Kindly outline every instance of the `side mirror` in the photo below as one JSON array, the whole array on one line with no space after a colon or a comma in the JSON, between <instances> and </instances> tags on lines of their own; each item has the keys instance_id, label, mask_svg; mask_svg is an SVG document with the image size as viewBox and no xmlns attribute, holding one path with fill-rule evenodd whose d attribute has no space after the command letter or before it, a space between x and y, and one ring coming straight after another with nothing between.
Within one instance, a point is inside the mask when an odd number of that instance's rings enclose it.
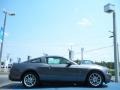
<instances>
[{"instance_id":1,"label":"side mirror","mask_svg":"<svg viewBox=\"0 0 120 90\"><path fill-rule=\"evenodd\" d=\"M71 62L67 62L67 66L65 67L68 67L72 65L72 63Z\"/></svg>"}]
</instances>

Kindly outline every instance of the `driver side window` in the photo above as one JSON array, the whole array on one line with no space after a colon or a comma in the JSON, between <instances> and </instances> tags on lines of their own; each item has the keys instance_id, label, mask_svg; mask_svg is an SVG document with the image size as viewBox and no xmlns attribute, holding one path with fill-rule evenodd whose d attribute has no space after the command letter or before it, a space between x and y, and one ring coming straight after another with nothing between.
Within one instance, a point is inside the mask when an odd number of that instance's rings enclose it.
<instances>
[{"instance_id":1,"label":"driver side window","mask_svg":"<svg viewBox=\"0 0 120 90\"><path fill-rule=\"evenodd\" d=\"M48 64L59 64L60 63L60 59L54 58L50 58L52 57L48 58Z\"/></svg>"},{"instance_id":2,"label":"driver side window","mask_svg":"<svg viewBox=\"0 0 120 90\"><path fill-rule=\"evenodd\" d=\"M63 58L57 57L49 57L47 58L48 64L67 64L67 60Z\"/></svg>"}]
</instances>

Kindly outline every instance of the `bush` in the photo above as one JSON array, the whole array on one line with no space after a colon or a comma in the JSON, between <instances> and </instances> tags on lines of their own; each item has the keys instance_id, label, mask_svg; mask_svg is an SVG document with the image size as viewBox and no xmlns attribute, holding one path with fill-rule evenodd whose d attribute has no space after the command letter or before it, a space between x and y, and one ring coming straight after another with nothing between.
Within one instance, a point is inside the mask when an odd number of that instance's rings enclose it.
<instances>
[{"instance_id":1,"label":"bush","mask_svg":"<svg viewBox=\"0 0 120 90\"><path fill-rule=\"evenodd\" d=\"M110 69L110 74L113 76L115 76L115 70L114 69Z\"/></svg>"}]
</instances>

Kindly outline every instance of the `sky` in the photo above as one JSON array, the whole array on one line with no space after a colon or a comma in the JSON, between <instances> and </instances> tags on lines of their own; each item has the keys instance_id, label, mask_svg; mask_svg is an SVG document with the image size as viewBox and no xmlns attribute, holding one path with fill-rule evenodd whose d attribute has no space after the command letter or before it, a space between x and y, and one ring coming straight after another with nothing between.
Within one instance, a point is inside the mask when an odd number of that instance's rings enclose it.
<instances>
[{"instance_id":1,"label":"sky","mask_svg":"<svg viewBox=\"0 0 120 90\"><path fill-rule=\"evenodd\" d=\"M81 59L81 48L84 48L84 59L96 61L114 61L113 54L113 39L108 37L112 35L113 34L108 31L112 31L112 13L108 14L104 12L104 5L111 3L115 5L116 17L116 24L117 30L118 42L120 45L120 24L120 1L118 0L0 0L0 23L1 27L3 26L4 16L3 10L6 10L10 12L15 12L16 16L7 16L7 19L5 31L5 35L3 51L3 55L2 59L3 61L7 59L7 57L13 59L13 61L17 61L17 57L22 59L22 61L26 60L28 55L32 58L39 57L43 55L43 54L54 55L62 56L68 58L68 49L72 48L74 52L74 59Z\"/></svg>"}]
</instances>

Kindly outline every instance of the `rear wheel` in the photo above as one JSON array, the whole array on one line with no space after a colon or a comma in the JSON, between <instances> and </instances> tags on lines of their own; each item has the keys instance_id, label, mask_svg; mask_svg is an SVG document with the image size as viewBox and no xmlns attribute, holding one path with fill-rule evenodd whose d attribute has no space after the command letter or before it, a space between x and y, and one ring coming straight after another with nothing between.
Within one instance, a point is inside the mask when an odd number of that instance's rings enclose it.
<instances>
[{"instance_id":1,"label":"rear wheel","mask_svg":"<svg viewBox=\"0 0 120 90\"><path fill-rule=\"evenodd\" d=\"M31 72L26 73L23 77L22 82L25 87L30 88L31 88L37 85L38 81L38 77L35 73Z\"/></svg>"},{"instance_id":2,"label":"rear wheel","mask_svg":"<svg viewBox=\"0 0 120 90\"><path fill-rule=\"evenodd\" d=\"M88 77L87 80L89 85L94 87L98 87L102 85L103 83L103 77L101 73L96 71L95 72L91 72Z\"/></svg>"}]
</instances>

